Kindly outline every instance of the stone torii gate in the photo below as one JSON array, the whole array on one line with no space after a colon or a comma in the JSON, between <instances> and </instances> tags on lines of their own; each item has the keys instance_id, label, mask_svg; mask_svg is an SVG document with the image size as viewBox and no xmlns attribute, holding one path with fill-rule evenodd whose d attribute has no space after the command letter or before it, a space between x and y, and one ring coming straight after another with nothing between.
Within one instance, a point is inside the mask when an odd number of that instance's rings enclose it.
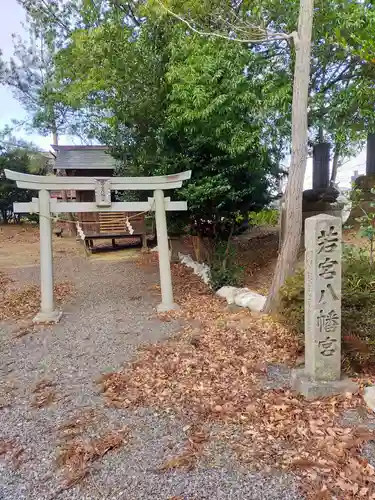
<instances>
[{"instance_id":1,"label":"stone torii gate","mask_svg":"<svg viewBox=\"0 0 375 500\"><path fill-rule=\"evenodd\" d=\"M158 312L164 312L178 308L173 299L173 294L166 217L166 211L187 211L187 203L183 201L172 201L164 196L164 190L180 188L184 180L191 179L191 170L173 175L149 177L61 177L30 175L9 170L5 170L5 175L8 179L16 181L18 187L38 191L38 198L33 198L31 202L21 203L14 203L14 213L38 213L40 226L40 257L41 303L40 311L34 319L34 323L59 322L62 312L55 310L54 293L52 241L52 218L50 214L86 212L143 212L155 210L158 246L160 278L162 302L157 307ZM58 190L95 191L95 202L61 202L50 198L50 191ZM111 202L111 190L134 190L153 191L153 197L144 202Z\"/></svg>"}]
</instances>

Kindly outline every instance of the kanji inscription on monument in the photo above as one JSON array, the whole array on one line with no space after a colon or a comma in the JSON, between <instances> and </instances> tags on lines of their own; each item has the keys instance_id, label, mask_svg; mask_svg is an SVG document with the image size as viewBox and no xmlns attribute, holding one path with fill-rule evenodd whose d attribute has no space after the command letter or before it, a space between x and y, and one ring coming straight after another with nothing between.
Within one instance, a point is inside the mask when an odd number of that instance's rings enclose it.
<instances>
[{"instance_id":1,"label":"kanji inscription on monument","mask_svg":"<svg viewBox=\"0 0 375 500\"><path fill-rule=\"evenodd\" d=\"M305 374L313 380L330 381L340 380L341 370L341 260L342 248L341 219L324 214L306 219L305 229L305 244L306 248L305 261Z\"/></svg>"},{"instance_id":2,"label":"kanji inscription on monument","mask_svg":"<svg viewBox=\"0 0 375 500\"><path fill-rule=\"evenodd\" d=\"M321 214L305 220L305 302L304 306L305 316L305 368L292 370L291 381L292 388L309 399L328 396L335 394L358 391L358 386L354 381L348 378L341 378L341 269L342 247L342 223L341 218L325 214Z\"/></svg>"}]
</instances>

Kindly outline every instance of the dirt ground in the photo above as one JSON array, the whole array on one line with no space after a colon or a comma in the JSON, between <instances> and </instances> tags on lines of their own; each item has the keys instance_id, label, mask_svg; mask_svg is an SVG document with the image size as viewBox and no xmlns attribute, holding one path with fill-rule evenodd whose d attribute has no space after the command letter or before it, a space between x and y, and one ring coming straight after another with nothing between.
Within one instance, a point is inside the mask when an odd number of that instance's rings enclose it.
<instances>
[{"instance_id":1,"label":"dirt ground","mask_svg":"<svg viewBox=\"0 0 375 500\"><path fill-rule=\"evenodd\" d=\"M39 229L37 226L8 224L0 226L0 269L17 268L39 265ZM55 257L62 255L70 255L79 253L81 249L77 245L74 237L66 238L60 238L54 237L54 243L53 248Z\"/></svg>"},{"instance_id":2,"label":"dirt ground","mask_svg":"<svg viewBox=\"0 0 375 500\"><path fill-rule=\"evenodd\" d=\"M291 333L269 320L250 315L247 311L232 311L181 265L172 268L176 301L182 306L176 314L157 316L154 308L161 298L156 253L142 255L139 249L103 251L87 256L81 243L73 237L53 238L56 291L63 314L60 324L33 328L30 320L38 308L39 258L38 227L0 227L0 289L13 313L0 323L0 500L212 500L275 500L375 498L375 453L371 444L375 422L364 407L360 396L336 398L308 403L290 391L290 370L297 358L298 343ZM262 291L269 285L278 245L276 234L239 242L240 258L246 269L248 287ZM191 251L190 241L181 242L180 251Z\"/></svg>"},{"instance_id":3,"label":"dirt ground","mask_svg":"<svg viewBox=\"0 0 375 500\"><path fill-rule=\"evenodd\" d=\"M226 499L263 498L287 500L301 498L292 476L288 474L272 475L256 472L249 474L232 460L228 461L225 451L213 451L212 458L195 469L164 466L184 449L189 426L189 419L149 407L146 399L141 407L127 410L108 405L97 382L103 374L115 372L132 363L141 346L151 346L160 341L164 342L194 321L188 317L165 318L156 316L155 307L161 297L156 254L142 255L139 249L100 251L88 257L81 243L72 238L53 236L55 287L59 307L65 312L59 325L33 327L31 319L38 309L39 259L38 227L1 227L0 250L0 290L5 308L0 326L0 500L49 500L53 498L75 500L121 499L126 500L195 500L217 498ZM187 296L185 291L177 294L178 301ZM220 464L212 468L211 460ZM186 277L182 277L182 283L188 284Z\"/></svg>"}]
</instances>

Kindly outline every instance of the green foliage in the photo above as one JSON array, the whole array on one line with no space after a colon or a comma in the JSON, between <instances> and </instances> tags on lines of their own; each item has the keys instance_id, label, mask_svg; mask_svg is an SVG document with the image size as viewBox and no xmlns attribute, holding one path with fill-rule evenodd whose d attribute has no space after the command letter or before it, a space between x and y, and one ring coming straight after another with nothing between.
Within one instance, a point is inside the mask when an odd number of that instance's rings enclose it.
<instances>
[{"instance_id":1,"label":"green foliage","mask_svg":"<svg viewBox=\"0 0 375 500\"><path fill-rule=\"evenodd\" d=\"M167 212L167 218L168 232L169 236L180 236L188 234L189 228L186 219L179 214L171 212Z\"/></svg>"},{"instance_id":2,"label":"green foliage","mask_svg":"<svg viewBox=\"0 0 375 500\"><path fill-rule=\"evenodd\" d=\"M35 224L39 224L39 214L28 214L27 213L26 218L29 223Z\"/></svg>"},{"instance_id":3,"label":"green foliage","mask_svg":"<svg viewBox=\"0 0 375 500\"><path fill-rule=\"evenodd\" d=\"M363 208L364 204L363 203L365 200L363 191L357 188L352 188L351 194L352 206L358 208L362 211L363 215L355 219L360 224L360 228L359 235L367 239L369 243L369 256L370 264L373 265L374 261L374 251L375 229L375 213L367 211ZM375 190L371 189L371 194L375 195ZM374 203L371 203L370 206L374 208Z\"/></svg>"},{"instance_id":4,"label":"green foliage","mask_svg":"<svg viewBox=\"0 0 375 500\"><path fill-rule=\"evenodd\" d=\"M21 150L8 152L0 149L0 211L3 222L6 224L13 213L13 203L16 201L27 201L27 191L17 188L14 182L5 178L4 169L9 169L25 173L28 171L29 159L27 153Z\"/></svg>"},{"instance_id":5,"label":"green foliage","mask_svg":"<svg viewBox=\"0 0 375 500\"><path fill-rule=\"evenodd\" d=\"M356 153L362 148L368 127L375 128L373 108L375 100L375 89L372 83L375 76L375 47L373 35L375 22L373 2L360 2L348 0L324 0L314 8L309 106L308 120L311 144L320 139L331 142L340 160ZM259 39L267 31L287 34L296 31L300 1L262 0L245 0L239 4L227 1L199 2L195 0L163 0L164 4L173 12L189 22L199 31L207 33L206 39L213 39L209 34L231 38L234 45L241 51L240 39ZM253 53L262 53L264 65L260 72L267 83L262 98L262 103L279 111L273 115L273 125L286 136L290 131L292 86L295 55L293 48L289 51L284 41L250 44ZM153 0L152 4L162 17L169 13L160 6L160 2Z\"/></svg>"},{"instance_id":6,"label":"green foliage","mask_svg":"<svg viewBox=\"0 0 375 500\"><path fill-rule=\"evenodd\" d=\"M243 67L250 67L256 72L257 58L247 50L222 40L206 41L199 36L181 37L178 30L178 37L171 48L171 56L166 77L170 86L167 136L175 154L188 155L189 165L193 172L191 183L180 192L187 202L197 227L204 220L217 225L234 220L236 211L245 214L250 210L262 208L269 200L270 181L277 176L278 171L274 159L277 155L270 144L267 148L262 145L261 135L266 133L261 124L263 118L259 104L259 97L262 85L253 80L256 74L244 74Z\"/></svg>"},{"instance_id":7,"label":"green foliage","mask_svg":"<svg viewBox=\"0 0 375 500\"><path fill-rule=\"evenodd\" d=\"M75 110L62 101L60 97L63 90L63 82L58 81L55 71L54 57L59 45L64 42L61 36L61 27L57 31L53 25L57 15L68 16L67 5L63 9L65 13L59 11L59 2L51 2L49 6L49 15L43 14L42 3L37 0L18 0L28 13L27 20L28 35L25 41L18 35L13 35L13 55L9 61L2 58L0 52L0 83L10 88L14 96L24 109L27 118L23 120L13 120L15 124L29 131L36 131L42 135L53 135L54 142L60 133L65 133L82 136L81 127L85 119L85 112ZM72 7L73 2L64 2ZM63 24L63 18L58 21Z\"/></svg>"},{"instance_id":8,"label":"green foliage","mask_svg":"<svg viewBox=\"0 0 375 500\"><path fill-rule=\"evenodd\" d=\"M374 270L369 261L368 256L363 250L352 247L345 248L343 263L342 304L342 323L343 351L345 359L349 362L352 369L357 370L364 368L370 363L375 363L375 275ZM294 276L290 278L281 290L280 313L283 320L300 335L302 342L304 333L304 272L301 268Z\"/></svg>"},{"instance_id":9,"label":"green foliage","mask_svg":"<svg viewBox=\"0 0 375 500\"><path fill-rule=\"evenodd\" d=\"M278 210L274 209L265 209L258 212L250 212L248 218L251 225L259 226L264 225L276 226L278 223L280 214Z\"/></svg>"},{"instance_id":10,"label":"green foliage","mask_svg":"<svg viewBox=\"0 0 375 500\"><path fill-rule=\"evenodd\" d=\"M125 175L151 175L175 173L186 169L192 169L192 181L172 195L175 199L180 197L188 201L190 222L197 233L214 235L231 222L237 213L247 214L251 210L259 210L270 201L269 193L278 174L279 143L274 141L270 126L265 127L265 106L260 102L265 82L258 79L261 57L244 48L237 47L225 40L204 41L200 36L188 36L181 25L168 19L144 18L135 31L133 24L124 24L122 16L117 16L115 5L94 29L76 29L71 35L66 47L60 51L56 59L57 68L64 87L61 97L68 106L84 109L90 108L94 117L87 132L111 147L113 155L122 162L121 173Z\"/></svg>"},{"instance_id":11,"label":"green foliage","mask_svg":"<svg viewBox=\"0 0 375 500\"><path fill-rule=\"evenodd\" d=\"M264 44L261 40L267 31L288 34L296 30L299 6L297 1L268 0L233 2L229 1L163 0L164 6L209 35L201 36L168 12L158 0L98 0L94 2L78 0L18 0L28 12L30 25L34 32L38 31L47 45L50 64L45 86L35 85L34 72L14 71L13 76L21 76L22 85L36 98L38 106L34 124L42 131L45 123L51 123L48 116L88 137L110 146L114 156L122 161L122 172L131 175L165 174L192 168L193 174L191 184L172 196L188 199L190 219L198 230L205 232L208 220L214 226L231 223L235 214L246 217L248 212L261 210L269 200L269 192L278 173L280 158L289 150L293 75L295 55L294 45L282 39ZM362 146L366 129L375 127L373 108L375 100L373 42L374 11L372 2L353 2L349 0L326 0L315 7L312 49L309 113L310 138L312 143L321 138L334 144L335 152L342 159ZM238 43L249 38L261 41L257 43ZM24 74L31 74L31 88ZM21 68L37 67L33 65L21 63Z\"/></svg>"},{"instance_id":12,"label":"green foliage","mask_svg":"<svg viewBox=\"0 0 375 500\"><path fill-rule=\"evenodd\" d=\"M219 241L214 245L210 262L210 283L214 291L217 290L223 286L241 286L244 275L244 269L238 265L237 258L237 250L231 242L223 241Z\"/></svg>"},{"instance_id":13,"label":"green foliage","mask_svg":"<svg viewBox=\"0 0 375 500\"><path fill-rule=\"evenodd\" d=\"M4 171L6 169L24 173L29 173L42 174L46 172L47 164L47 159L38 152L36 148L32 145L23 141L18 141L12 137L6 139L6 134L0 134L0 214L3 222L6 224L13 215L13 202L30 201L32 197L36 194L30 190L20 189L16 187L16 182L6 179Z\"/></svg>"},{"instance_id":14,"label":"green foliage","mask_svg":"<svg viewBox=\"0 0 375 500\"><path fill-rule=\"evenodd\" d=\"M309 106L309 125L311 142L315 142L322 134L324 140L331 142L340 153L341 157L355 153L362 147L368 127L373 128L375 124L373 109L375 98L375 90L373 84L375 73L374 58L367 57L364 50L361 54L358 49L370 41L373 46L374 13L373 2L360 2L348 0L326 0L318 3L314 11ZM262 0L263 7L268 14L267 19L270 24L274 23L274 30L292 32L296 26L299 3L294 1L281 2L277 0Z\"/></svg>"}]
</instances>

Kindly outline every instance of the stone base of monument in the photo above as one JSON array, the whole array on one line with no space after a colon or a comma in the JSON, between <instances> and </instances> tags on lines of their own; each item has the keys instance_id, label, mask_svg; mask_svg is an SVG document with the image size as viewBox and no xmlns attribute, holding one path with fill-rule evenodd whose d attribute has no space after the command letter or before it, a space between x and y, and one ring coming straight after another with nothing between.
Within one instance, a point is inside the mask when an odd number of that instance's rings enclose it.
<instances>
[{"instance_id":1,"label":"stone base of monument","mask_svg":"<svg viewBox=\"0 0 375 500\"><path fill-rule=\"evenodd\" d=\"M309 218L321 214L325 214L337 217L341 219L344 207L344 203L336 202L331 203L326 201L317 201L303 200L302 211L302 216L303 230L301 236L301 246L303 246L304 235L305 221ZM280 237L280 245L283 240L284 236L286 233L286 208L284 203L281 208Z\"/></svg>"},{"instance_id":2,"label":"stone base of monument","mask_svg":"<svg viewBox=\"0 0 375 500\"><path fill-rule=\"evenodd\" d=\"M170 304L165 304L161 303L155 307L158 313L163 313L171 311L176 311L180 310L180 308L178 304L174 303Z\"/></svg>"},{"instance_id":3,"label":"stone base of monument","mask_svg":"<svg viewBox=\"0 0 375 500\"><path fill-rule=\"evenodd\" d=\"M297 369L292 371L291 380L292 389L304 396L307 399L314 399L341 394L358 392L358 384L348 378L344 378L336 381L328 381L314 380L305 374L304 369Z\"/></svg>"},{"instance_id":4,"label":"stone base of monument","mask_svg":"<svg viewBox=\"0 0 375 500\"><path fill-rule=\"evenodd\" d=\"M49 313L39 312L33 319L33 323L36 324L40 324L57 323L61 320L62 312L60 311L53 311Z\"/></svg>"},{"instance_id":5,"label":"stone base of monument","mask_svg":"<svg viewBox=\"0 0 375 500\"><path fill-rule=\"evenodd\" d=\"M374 412L375 412L375 386L369 386L365 388L364 392L363 397L368 407Z\"/></svg>"},{"instance_id":6,"label":"stone base of monument","mask_svg":"<svg viewBox=\"0 0 375 500\"><path fill-rule=\"evenodd\" d=\"M321 214L325 214L341 218L344 205L343 203L335 202L331 203L324 201L311 201L303 200L303 212L302 216L303 220L303 228L306 219L310 217L315 216Z\"/></svg>"}]
</instances>

